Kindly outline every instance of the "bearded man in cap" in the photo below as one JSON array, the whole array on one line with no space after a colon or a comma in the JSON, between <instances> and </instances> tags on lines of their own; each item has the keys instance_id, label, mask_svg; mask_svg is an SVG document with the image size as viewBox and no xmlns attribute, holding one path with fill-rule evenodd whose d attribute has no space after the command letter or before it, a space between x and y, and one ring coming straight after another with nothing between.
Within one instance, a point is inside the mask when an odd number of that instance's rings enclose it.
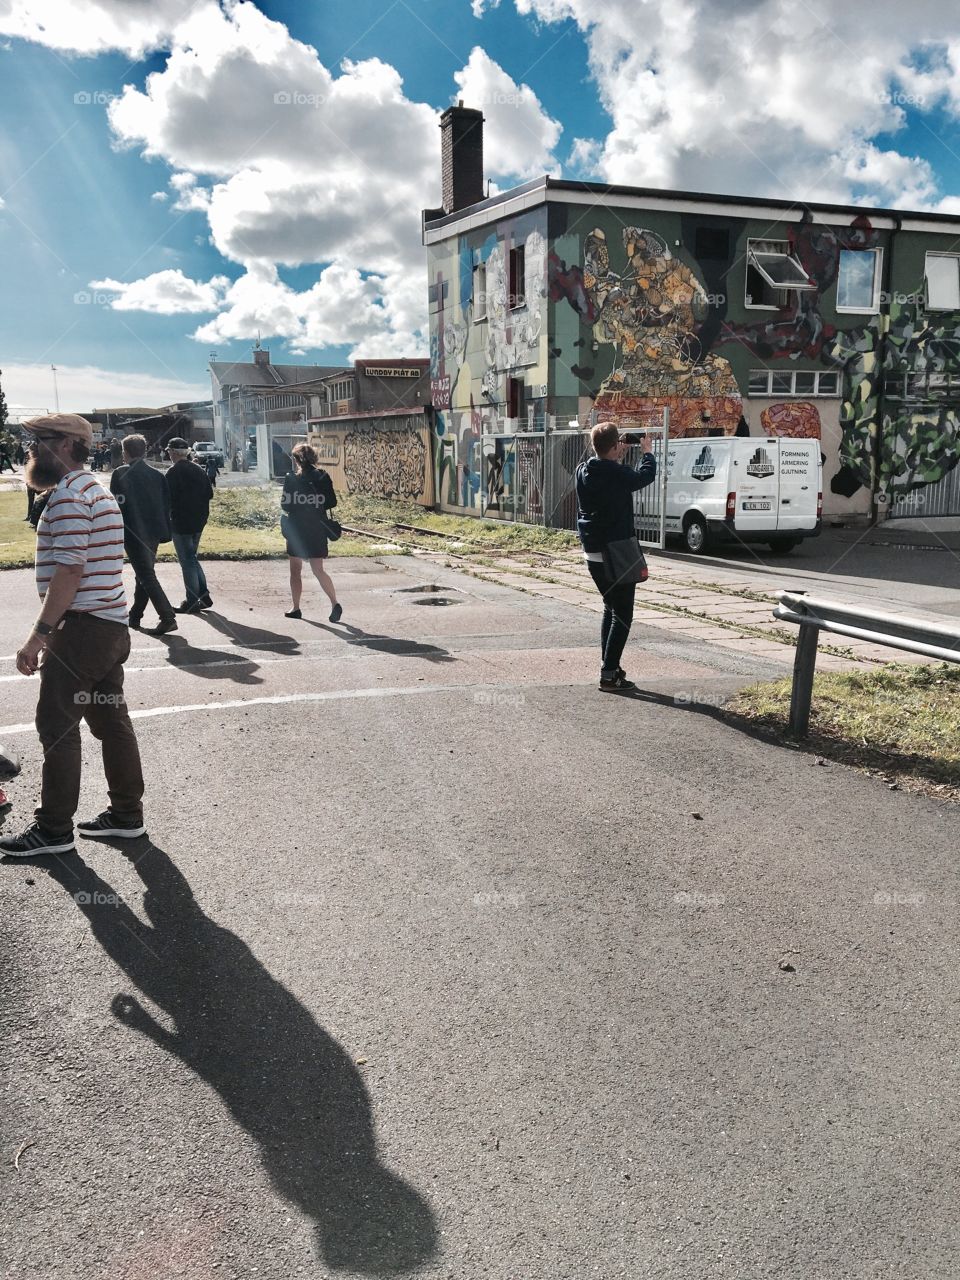
<instances>
[{"instance_id":1,"label":"bearded man in cap","mask_svg":"<svg viewBox=\"0 0 960 1280\"><path fill-rule=\"evenodd\" d=\"M91 425L79 415L60 413L32 419L22 424L27 453L26 479L31 488L51 492L37 528L36 579L42 606L38 618L16 657L17 671L26 676L41 672L36 724L44 754L40 801L33 824L20 835L0 839L0 853L17 858L74 851L74 818L79 798L81 767L80 720L85 719L93 736L100 741L111 807L93 820L77 824L81 836L135 838L144 834L142 799L144 787L138 745L123 696L123 664L131 650L123 578L124 527L118 503L84 467L92 442Z\"/></svg>"}]
</instances>

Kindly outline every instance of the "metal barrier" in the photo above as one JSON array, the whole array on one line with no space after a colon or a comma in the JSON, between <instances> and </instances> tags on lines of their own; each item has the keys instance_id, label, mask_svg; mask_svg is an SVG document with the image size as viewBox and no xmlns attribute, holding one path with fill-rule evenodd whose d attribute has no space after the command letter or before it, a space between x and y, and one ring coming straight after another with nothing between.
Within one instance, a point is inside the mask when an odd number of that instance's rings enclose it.
<instances>
[{"instance_id":1,"label":"metal barrier","mask_svg":"<svg viewBox=\"0 0 960 1280\"><path fill-rule=\"evenodd\" d=\"M816 598L804 593L777 591L776 596L779 603L772 612L777 619L797 624L800 628L794 667L789 728L798 737L807 736L819 635L820 630L945 661L960 663L960 628L952 627Z\"/></svg>"}]
</instances>

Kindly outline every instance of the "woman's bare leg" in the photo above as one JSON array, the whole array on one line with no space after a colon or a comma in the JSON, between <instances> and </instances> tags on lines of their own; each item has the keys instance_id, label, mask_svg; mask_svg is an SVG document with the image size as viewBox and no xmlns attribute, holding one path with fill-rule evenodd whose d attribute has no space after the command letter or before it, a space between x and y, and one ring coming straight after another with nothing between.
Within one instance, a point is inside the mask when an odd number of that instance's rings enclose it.
<instances>
[{"instance_id":1,"label":"woman's bare leg","mask_svg":"<svg viewBox=\"0 0 960 1280\"><path fill-rule=\"evenodd\" d=\"M323 558L311 558L309 563L314 574L321 586L330 601L331 605L337 605L337 598L334 584L324 567L325 562Z\"/></svg>"},{"instance_id":2,"label":"woman's bare leg","mask_svg":"<svg viewBox=\"0 0 960 1280\"><path fill-rule=\"evenodd\" d=\"M302 561L299 557L289 556L289 569L291 596L294 609L299 609L302 592Z\"/></svg>"}]
</instances>

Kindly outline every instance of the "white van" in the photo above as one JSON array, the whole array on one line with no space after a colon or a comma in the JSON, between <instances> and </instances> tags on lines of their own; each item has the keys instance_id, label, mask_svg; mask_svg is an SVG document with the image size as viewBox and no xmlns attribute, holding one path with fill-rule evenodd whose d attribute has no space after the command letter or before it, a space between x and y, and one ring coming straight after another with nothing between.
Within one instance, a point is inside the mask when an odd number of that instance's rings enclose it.
<instances>
[{"instance_id":1,"label":"white van","mask_svg":"<svg viewBox=\"0 0 960 1280\"><path fill-rule=\"evenodd\" d=\"M775 553L788 553L804 538L820 534L822 510L822 472L819 440L785 438L709 437L705 438L669 440L667 447L665 528L668 535L680 535L688 551L701 554L712 541L766 542Z\"/></svg>"}]
</instances>

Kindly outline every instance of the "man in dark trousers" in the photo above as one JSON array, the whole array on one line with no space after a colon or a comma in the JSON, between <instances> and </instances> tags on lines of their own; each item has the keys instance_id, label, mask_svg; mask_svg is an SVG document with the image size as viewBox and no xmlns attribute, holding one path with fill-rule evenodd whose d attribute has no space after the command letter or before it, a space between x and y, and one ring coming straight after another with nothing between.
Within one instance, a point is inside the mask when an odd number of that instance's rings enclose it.
<instances>
[{"instance_id":1,"label":"man in dark trousers","mask_svg":"<svg viewBox=\"0 0 960 1280\"><path fill-rule=\"evenodd\" d=\"M196 613L213 605L202 566L198 558L198 549L201 536L208 519L213 487L205 470L190 459L190 447L186 440L180 437L169 440L167 448L172 464L165 477L170 500L174 545L184 579L185 598L177 612Z\"/></svg>"},{"instance_id":2,"label":"man in dark trousers","mask_svg":"<svg viewBox=\"0 0 960 1280\"><path fill-rule=\"evenodd\" d=\"M124 547L136 577L136 587L128 625L139 630L147 602L152 603L159 617L158 625L148 633L158 636L177 629L175 613L156 576L155 563L159 544L171 540L171 530L169 497L162 473L150 466L145 460L146 440L142 435L128 435L123 440L123 465L118 466L111 475L110 489L119 503L124 523Z\"/></svg>"}]
</instances>

